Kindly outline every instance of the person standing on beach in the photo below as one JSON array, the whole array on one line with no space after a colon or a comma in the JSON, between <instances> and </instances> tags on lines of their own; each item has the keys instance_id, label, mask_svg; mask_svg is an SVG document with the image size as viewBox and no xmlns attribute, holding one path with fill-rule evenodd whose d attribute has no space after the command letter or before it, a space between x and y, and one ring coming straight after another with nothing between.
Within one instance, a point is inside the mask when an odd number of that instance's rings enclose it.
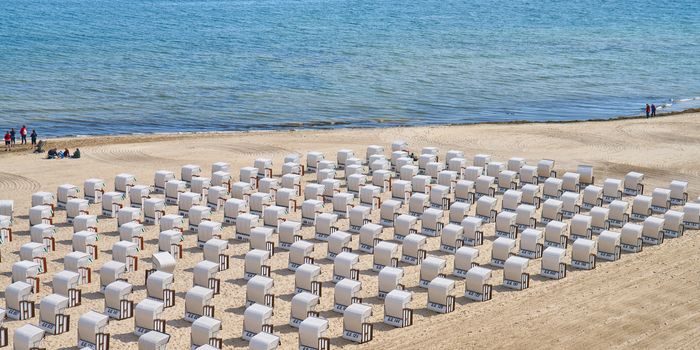
<instances>
[{"instance_id":1,"label":"person standing on beach","mask_svg":"<svg viewBox=\"0 0 700 350\"><path fill-rule=\"evenodd\" d=\"M11 136L9 131L6 131L6 134L4 135L5 147L5 151L10 151L11 145Z\"/></svg>"},{"instance_id":2,"label":"person standing on beach","mask_svg":"<svg viewBox=\"0 0 700 350\"><path fill-rule=\"evenodd\" d=\"M656 117L656 108L655 104L652 104L651 107L651 115L652 117Z\"/></svg>"},{"instance_id":3,"label":"person standing on beach","mask_svg":"<svg viewBox=\"0 0 700 350\"><path fill-rule=\"evenodd\" d=\"M20 128L21 143L22 145L26 145L27 143L27 130L26 125L23 125L21 129Z\"/></svg>"},{"instance_id":4,"label":"person standing on beach","mask_svg":"<svg viewBox=\"0 0 700 350\"><path fill-rule=\"evenodd\" d=\"M651 111L650 106L649 104L646 104L646 117L649 118L650 116Z\"/></svg>"},{"instance_id":5,"label":"person standing on beach","mask_svg":"<svg viewBox=\"0 0 700 350\"><path fill-rule=\"evenodd\" d=\"M32 146L36 146L37 142L37 134L35 130L33 128L31 135L30 134Z\"/></svg>"},{"instance_id":6,"label":"person standing on beach","mask_svg":"<svg viewBox=\"0 0 700 350\"><path fill-rule=\"evenodd\" d=\"M16 133L14 128L11 128L10 133L11 141L11 145L14 145L16 142Z\"/></svg>"}]
</instances>

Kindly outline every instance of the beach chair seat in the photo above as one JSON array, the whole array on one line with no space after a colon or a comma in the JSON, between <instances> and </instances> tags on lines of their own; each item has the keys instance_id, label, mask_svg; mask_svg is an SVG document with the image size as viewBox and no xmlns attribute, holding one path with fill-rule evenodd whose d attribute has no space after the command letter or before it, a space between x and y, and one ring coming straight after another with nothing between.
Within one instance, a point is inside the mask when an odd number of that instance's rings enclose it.
<instances>
[{"instance_id":1,"label":"beach chair seat","mask_svg":"<svg viewBox=\"0 0 700 350\"><path fill-rule=\"evenodd\" d=\"M399 250L399 245L389 242L385 241L381 241L376 244L374 248L373 259L373 265L372 270L376 272L380 271L386 267L397 267L399 260L401 256Z\"/></svg>"},{"instance_id":2,"label":"beach chair seat","mask_svg":"<svg viewBox=\"0 0 700 350\"><path fill-rule=\"evenodd\" d=\"M384 323L395 327L400 328L411 326L413 323L413 309L409 307L412 299L412 293L400 290L394 290L387 294L385 299L384 310Z\"/></svg>"},{"instance_id":3,"label":"beach chair seat","mask_svg":"<svg viewBox=\"0 0 700 350\"><path fill-rule=\"evenodd\" d=\"M454 294L455 286L455 282L449 279L441 277L435 278L429 283L428 288L427 309L439 313L449 313L454 311L455 303L455 298Z\"/></svg>"},{"instance_id":4,"label":"beach chair seat","mask_svg":"<svg viewBox=\"0 0 700 350\"><path fill-rule=\"evenodd\" d=\"M459 175L456 171L444 170L438 173L437 180L437 184L448 188L448 192L451 193L453 192L459 177Z\"/></svg>"},{"instance_id":5,"label":"beach chair seat","mask_svg":"<svg viewBox=\"0 0 700 350\"><path fill-rule=\"evenodd\" d=\"M419 169L418 166L411 164L407 164L399 167L399 179L402 180L407 181L411 181L416 175L417 177L419 173ZM399 159L399 164L401 163Z\"/></svg>"},{"instance_id":6,"label":"beach chair seat","mask_svg":"<svg viewBox=\"0 0 700 350\"><path fill-rule=\"evenodd\" d=\"M630 218L634 221L642 221L651 216L652 214L652 204L653 200L652 197L643 195L637 195L634 199L632 205L631 214Z\"/></svg>"},{"instance_id":7,"label":"beach chair seat","mask_svg":"<svg viewBox=\"0 0 700 350\"><path fill-rule=\"evenodd\" d=\"M544 203L542 207L541 219L540 221L542 225L545 225L552 221L563 221L563 201L554 199L547 199Z\"/></svg>"},{"instance_id":8,"label":"beach chair seat","mask_svg":"<svg viewBox=\"0 0 700 350\"><path fill-rule=\"evenodd\" d=\"M400 268L387 266L382 268L379 272L378 277L378 299L385 299L388 293L394 290L404 290L405 286L401 283L404 275L404 271Z\"/></svg>"},{"instance_id":9,"label":"beach chair seat","mask_svg":"<svg viewBox=\"0 0 700 350\"><path fill-rule=\"evenodd\" d=\"M592 238L592 217L587 215L577 214L572 219L570 225L570 238L572 242L577 240L581 238L590 239Z\"/></svg>"},{"instance_id":10,"label":"beach chair seat","mask_svg":"<svg viewBox=\"0 0 700 350\"><path fill-rule=\"evenodd\" d=\"M572 246L571 267L577 269L590 270L596 268L596 260L597 242L593 240L581 238L573 242Z\"/></svg>"},{"instance_id":11,"label":"beach chair seat","mask_svg":"<svg viewBox=\"0 0 700 350\"><path fill-rule=\"evenodd\" d=\"M319 200L314 199L305 200L302 204L302 224L306 226L315 226L317 217L322 213L323 209L323 202Z\"/></svg>"},{"instance_id":12,"label":"beach chair seat","mask_svg":"<svg viewBox=\"0 0 700 350\"><path fill-rule=\"evenodd\" d=\"M353 233L359 233L361 228L366 224L371 223L371 211L369 207L363 206L357 206L350 209L349 214L349 227L348 232Z\"/></svg>"},{"instance_id":13,"label":"beach chair seat","mask_svg":"<svg viewBox=\"0 0 700 350\"><path fill-rule=\"evenodd\" d=\"M420 193L425 194L429 193L431 186L432 182L432 178L426 175L417 175L411 178L412 188L415 193Z\"/></svg>"},{"instance_id":14,"label":"beach chair seat","mask_svg":"<svg viewBox=\"0 0 700 350\"><path fill-rule=\"evenodd\" d=\"M334 261L337 255L343 252L350 252L353 250L350 246L352 239L352 235L346 232L342 231L335 231L328 236L327 241L328 242L326 259Z\"/></svg>"},{"instance_id":15,"label":"beach chair seat","mask_svg":"<svg viewBox=\"0 0 700 350\"><path fill-rule=\"evenodd\" d=\"M544 159L537 162L537 173L538 181L542 182L549 178L556 178L558 173L554 170L555 162L554 160Z\"/></svg>"},{"instance_id":16,"label":"beach chair seat","mask_svg":"<svg viewBox=\"0 0 700 350\"><path fill-rule=\"evenodd\" d=\"M475 184L473 181L465 180L459 180L455 186L455 201L458 202L470 203L474 203L475 193Z\"/></svg>"},{"instance_id":17,"label":"beach chair seat","mask_svg":"<svg viewBox=\"0 0 700 350\"><path fill-rule=\"evenodd\" d=\"M329 236L333 233L338 231L338 215L329 213L322 213L317 215L316 219L315 228L315 238L322 241L327 241Z\"/></svg>"},{"instance_id":18,"label":"beach chair seat","mask_svg":"<svg viewBox=\"0 0 700 350\"><path fill-rule=\"evenodd\" d=\"M506 167L504 163L500 162L490 162L485 166L486 172L486 176L490 176L496 178L502 171L506 170Z\"/></svg>"},{"instance_id":19,"label":"beach chair seat","mask_svg":"<svg viewBox=\"0 0 700 350\"><path fill-rule=\"evenodd\" d=\"M663 188L655 188L652 193L652 202L651 206L652 212L657 213L664 213L671 208L671 190Z\"/></svg>"},{"instance_id":20,"label":"beach chair seat","mask_svg":"<svg viewBox=\"0 0 700 350\"><path fill-rule=\"evenodd\" d=\"M689 229L696 230L700 229L700 203L686 203L683 208L684 218L683 224L685 228Z\"/></svg>"},{"instance_id":21,"label":"beach chair seat","mask_svg":"<svg viewBox=\"0 0 700 350\"><path fill-rule=\"evenodd\" d=\"M454 258L453 275L462 278L466 278L467 272L472 268L479 265L476 260L479 256L479 250L471 247L460 247L454 254Z\"/></svg>"},{"instance_id":22,"label":"beach chair seat","mask_svg":"<svg viewBox=\"0 0 700 350\"><path fill-rule=\"evenodd\" d=\"M604 230L606 231L601 232L598 238L597 243L598 248L596 255L598 259L610 261L615 261L621 258L621 233L612 231Z\"/></svg>"},{"instance_id":23,"label":"beach chair seat","mask_svg":"<svg viewBox=\"0 0 700 350\"><path fill-rule=\"evenodd\" d=\"M545 226L544 235L544 245L547 247L553 247L566 248L568 244L569 232L569 224L559 221L551 221Z\"/></svg>"},{"instance_id":24,"label":"beach chair seat","mask_svg":"<svg viewBox=\"0 0 700 350\"><path fill-rule=\"evenodd\" d=\"M419 287L428 289L429 284L434 278L441 277L445 277L444 271L446 267L446 260L436 257L430 256L424 259L420 264Z\"/></svg>"},{"instance_id":25,"label":"beach chair seat","mask_svg":"<svg viewBox=\"0 0 700 350\"><path fill-rule=\"evenodd\" d=\"M459 224L455 224L451 223L443 227L441 239L440 251L448 253L455 254L459 248L461 248L464 244L464 228Z\"/></svg>"},{"instance_id":26,"label":"beach chair seat","mask_svg":"<svg viewBox=\"0 0 700 350\"><path fill-rule=\"evenodd\" d=\"M595 178L594 173L593 166L589 165L578 165L577 167L577 171L576 171L580 176L579 181L580 179L581 186L584 187L595 184Z\"/></svg>"},{"instance_id":27,"label":"beach chair seat","mask_svg":"<svg viewBox=\"0 0 700 350\"><path fill-rule=\"evenodd\" d=\"M644 220L643 224L642 237L643 242L652 245L657 245L663 243L664 237L663 228L665 224L665 220L661 218L650 216Z\"/></svg>"},{"instance_id":28,"label":"beach chair seat","mask_svg":"<svg viewBox=\"0 0 700 350\"><path fill-rule=\"evenodd\" d=\"M602 198L604 203L610 203L615 200L619 200L622 199L623 189L623 184L621 180L617 179L605 179L603 186L603 193Z\"/></svg>"},{"instance_id":29,"label":"beach chair seat","mask_svg":"<svg viewBox=\"0 0 700 350\"><path fill-rule=\"evenodd\" d=\"M504 265L503 284L504 287L518 290L523 290L529 288L530 278L530 274L526 272L529 265L529 259L517 256L511 256L506 261Z\"/></svg>"},{"instance_id":30,"label":"beach chair seat","mask_svg":"<svg viewBox=\"0 0 700 350\"><path fill-rule=\"evenodd\" d=\"M600 234L601 232L610 228L609 219L608 221L609 215L609 209L602 207L595 207L590 210L591 224L591 232L594 234Z\"/></svg>"},{"instance_id":31,"label":"beach chair seat","mask_svg":"<svg viewBox=\"0 0 700 350\"><path fill-rule=\"evenodd\" d=\"M562 190L572 192L578 193L581 191L580 174L575 172L566 172L562 177Z\"/></svg>"},{"instance_id":32,"label":"beach chair seat","mask_svg":"<svg viewBox=\"0 0 700 350\"><path fill-rule=\"evenodd\" d=\"M544 247L543 232L539 230L533 229L525 229L520 236L520 241L518 255L519 256L530 259L536 259L541 258Z\"/></svg>"},{"instance_id":33,"label":"beach chair seat","mask_svg":"<svg viewBox=\"0 0 700 350\"><path fill-rule=\"evenodd\" d=\"M517 214L512 212L503 211L496 216L495 225L495 235L498 237L517 238L518 232L518 227L516 223L517 218Z\"/></svg>"},{"instance_id":34,"label":"beach chair seat","mask_svg":"<svg viewBox=\"0 0 700 350\"><path fill-rule=\"evenodd\" d=\"M421 216L421 234L432 237L440 236L443 228L445 224L444 219L444 211L440 209L428 208L423 213Z\"/></svg>"},{"instance_id":35,"label":"beach chair seat","mask_svg":"<svg viewBox=\"0 0 700 350\"><path fill-rule=\"evenodd\" d=\"M671 190L670 199L671 205L685 205L688 200L688 183L689 182L685 181L674 180L670 182L669 186L670 192Z\"/></svg>"},{"instance_id":36,"label":"beach chair seat","mask_svg":"<svg viewBox=\"0 0 700 350\"><path fill-rule=\"evenodd\" d=\"M636 172L630 172L625 175L624 179L623 188L623 193L626 195L633 196L642 195L644 191L644 174Z\"/></svg>"},{"instance_id":37,"label":"beach chair seat","mask_svg":"<svg viewBox=\"0 0 700 350\"><path fill-rule=\"evenodd\" d=\"M590 210L592 208L596 206L603 206L603 188L593 185L589 185L584 188L582 201L581 208L586 210Z\"/></svg>"},{"instance_id":38,"label":"beach chair seat","mask_svg":"<svg viewBox=\"0 0 700 350\"><path fill-rule=\"evenodd\" d=\"M464 180L475 182L476 182L479 177L483 176L484 170L484 168L479 166L473 165L474 166L469 166L465 168L464 173Z\"/></svg>"},{"instance_id":39,"label":"beach chair seat","mask_svg":"<svg viewBox=\"0 0 700 350\"><path fill-rule=\"evenodd\" d=\"M447 165L447 169L456 173L459 180L462 180L464 176L464 172L467 166L467 160L463 157L455 157L457 158L452 158L447 161L448 167Z\"/></svg>"},{"instance_id":40,"label":"beach chair seat","mask_svg":"<svg viewBox=\"0 0 700 350\"><path fill-rule=\"evenodd\" d=\"M418 265L425 259L426 255L425 244L426 246L426 237L422 235L412 233L406 236L403 242L402 246L402 250L401 261L408 264L413 265Z\"/></svg>"},{"instance_id":41,"label":"beach chair seat","mask_svg":"<svg viewBox=\"0 0 700 350\"><path fill-rule=\"evenodd\" d=\"M489 282L490 282L492 275L492 271L487 268L479 266L474 266L466 273L465 280L465 291L464 296L469 299L474 301L481 302L491 300L493 287Z\"/></svg>"},{"instance_id":42,"label":"beach chair seat","mask_svg":"<svg viewBox=\"0 0 700 350\"><path fill-rule=\"evenodd\" d=\"M115 192L120 192L124 194L128 193L130 188L136 184L136 178L134 175L126 173L122 173L115 176L114 186Z\"/></svg>"},{"instance_id":43,"label":"beach chair seat","mask_svg":"<svg viewBox=\"0 0 700 350\"><path fill-rule=\"evenodd\" d=\"M517 218L516 219L516 224L520 232L527 228L533 228L537 227L537 222L536 215L537 207L532 205L524 204L520 204L516 209Z\"/></svg>"},{"instance_id":44,"label":"beach chair seat","mask_svg":"<svg viewBox=\"0 0 700 350\"><path fill-rule=\"evenodd\" d=\"M622 250L628 252L636 253L643 250L643 241L642 237L643 231L643 227L644 226L632 223L627 223L621 228L620 245Z\"/></svg>"},{"instance_id":45,"label":"beach chair seat","mask_svg":"<svg viewBox=\"0 0 700 350\"><path fill-rule=\"evenodd\" d=\"M533 184L526 184L521 187L520 191L522 192L522 203L534 206L539 209L542 199L542 193L539 185Z\"/></svg>"},{"instance_id":46,"label":"beach chair seat","mask_svg":"<svg viewBox=\"0 0 700 350\"><path fill-rule=\"evenodd\" d=\"M449 209L449 223L460 225L463 219L468 216L471 206L469 203L456 202L451 205Z\"/></svg>"},{"instance_id":47,"label":"beach chair seat","mask_svg":"<svg viewBox=\"0 0 700 350\"><path fill-rule=\"evenodd\" d=\"M502 237L498 237L493 243L491 253L490 265L496 267L503 267L508 257L516 255L515 247L516 245L516 240L514 239Z\"/></svg>"},{"instance_id":48,"label":"beach chair seat","mask_svg":"<svg viewBox=\"0 0 700 350\"><path fill-rule=\"evenodd\" d=\"M290 317L289 325L295 328L300 328L301 323L309 317L318 317L317 307L319 304L319 296L310 293L304 292L294 295L291 300Z\"/></svg>"},{"instance_id":49,"label":"beach chair seat","mask_svg":"<svg viewBox=\"0 0 700 350\"><path fill-rule=\"evenodd\" d=\"M392 193L391 199L402 203L406 203L409 199L413 192L412 187L412 183L409 181L398 180L394 180L392 184L392 189L391 193Z\"/></svg>"},{"instance_id":50,"label":"beach chair seat","mask_svg":"<svg viewBox=\"0 0 700 350\"><path fill-rule=\"evenodd\" d=\"M544 180L543 189L543 193L542 197L544 200L551 199L559 199L563 192L563 180L555 178L548 178Z\"/></svg>"},{"instance_id":51,"label":"beach chair seat","mask_svg":"<svg viewBox=\"0 0 700 350\"><path fill-rule=\"evenodd\" d=\"M567 253L566 249L557 247L547 247L544 251L542 257L540 275L547 278L554 279L561 279L566 277L567 265L565 261Z\"/></svg>"},{"instance_id":52,"label":"beach chair seat","mask_svg":"<svg viewBox=\"0 0 700 350\"><path fill-rule=\"evenodd\" d=\"M496 198L488 196L483 196L477 200L476 207L475 217L481 220L486 223L491 223L495 222L498 213L496 209L497 207L498 201Z\"/></svg>"},{"instance_id":53,"label":"beach chair seat","mask_svg":"<svg viewBox=\"0 0 700 350\"><path fill-rule=\"evenodd\" d=\"M410 199L409 198L408 214L416 217L420 217L426 209L430 207L430 196L423 193L413 193Z\"/></svg>"},{"instance_id":54,"label":"beach chair seat","mask_svg":"<svg viewBox=\"0 0 700 350\"><path fill-rule=\"evenodd\" d=\"M90 349L109 349L110 339L110 333L107 332L107 328L109 321L109 316L93 311L89 311L86 313L82 314L78 320L77 343L77 347L81 349L86 347Z\"/></svg>"},{"instance_id":55,"label":"beach chair seat","mask_svg":"<svg viewBox=\"0 0 700 350\"><path fill-rule=\"evenodd\" d=\"M332 311L342 314L352 305L362 302L362 298L359 295L362 289L362 284L360 281L349 279L342 279L335 285L333 294L334 300L334 305Z\"/></svg>"}]
</instances>

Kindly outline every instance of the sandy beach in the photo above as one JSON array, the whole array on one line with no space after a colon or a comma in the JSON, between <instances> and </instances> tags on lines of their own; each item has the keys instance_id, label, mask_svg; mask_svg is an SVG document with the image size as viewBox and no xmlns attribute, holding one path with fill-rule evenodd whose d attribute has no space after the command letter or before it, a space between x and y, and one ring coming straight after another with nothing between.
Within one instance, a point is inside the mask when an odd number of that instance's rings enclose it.
<instances>
[{"instance_id":1,"label":"sandy beach","mask_svg":"<svg viewBox=\"0 0 700 350\"><path fill-rule=\"evenodd\" d=\"M198 164L209 177L212 162L231 162L233 178L237 180L239 167L251 166L256 158L272 158L275 176L279 177L283 157L293 152L305 156L308 151L322 151L333 161L338 150L347 147L363 158L368 144L384 145L388 157L392 140L405 140L414 152L425 146L439 147L441 158L449 150L463 150L470 164L474 154L490 154L493 160L505 162L512 157L524 157L531 165L542 159L554 159L557 172L574 171L579 164L594 165L597 184L608 178L622 178L629 170L644 173L647 194L657 187L667 187L671 180L688 180L691 201L700 195L700 113L686 113L655 118L571 123L494 124L452 126L205 134L117 136L50 140L47 148L80 147L83 157L78 160L44 160L44 156L22 151L0 152L0 199L15 200L14 240L1 246L0 285L5 286L11 282L11 265L20 259L17 252L21 245L30 241L27 217L31 193L41 191L55 192L60 184L76 184L82 189L84 179L103 178L111 190L116 173L133 173L141 184L152 185L155 170L172 170L179 176L182 164ZM331 347L374 349L422 348L453 349L469 347L490 348L660 348L681 349L700 348L700 283L699 232L690 230L687 234L634 254L625 253L618 262L603 262L593 271L571 271L567 278L557 281L534 277L530 289L514 292L500 286L503 270L494 269L494 299L480 304L463 298L464 282L456 279L457 307L452 314L440 315L426 309L427 290L418 287L418 266L404 266L406 287L413 293L414 325L400 330L383 324L383 302L377 298L377 274L371 271L372 255L360 253L360 276L364 301L373 306L374 341L359 346L342 339L342 315L332 312L332 262L325 259L327 244L316 241L315 256L321 267L324 292L319 310L330 322ZM225 236L230 241L231 269L219 273L223 292L215 297L216 317L223 321L224 348L247 348L247 342L241 340L245 294L242 259L249 245L232 239L233 226L225 225ZM116 219L99 219L100 254L92 269L97 270L91 285L83 286L83 304L70 310L71 332L45 338L47 349L75 349L78 317L89 310L103 311L104 300L99 292L99 267L111 258L111 245L119 240ZM183 320L185 292L192 287L192 266L202 260L202 251L196 247L196 233L186 232L184 259L178 261L175 288L178 296L175 307L166 309L167 331L171 336L169 349L189 348L191 324ZM288 326L295 275L286 269L288 253L279 249L271 260L277 298L273 323L284 349L297 348L297 329ZM66 224L65 211L59 209L54 220L59 228L56 252L49 252L49 272L41 276L41 291L36 300L51 293L52 274L63 269L63 256L71 250L72 226ZM150 266L150 257L157 249L158 226L147 225L145 248L139 255L144 262L138 271L127 274L135 289L131 298L137 302L145 298L144 269ZM110 321L111 349L136 349L133 319ZM478 263L488 263L494 232L494 224L488 224ZM429 238L428 253L446 259L448 276L452 271L452 256L439 251L439 238ZM11 338L15 329L26 323L38 324L38 316L28 321L5 320ZM527 272L539 274L540 260L533 260ZM313 237L313 228L304 227L304 238ZM213 214L214 221L222 222L223 210ZM383 238L392 238L393 229L384 229ZM290 220L300 220L300 211L288 215ZM99 205L91 205L90 214L99 214ZM316 174L307 174L304 179L311 183ZM379 211L373 211L373 222L378 222ZM340 221L341 230L349 225L346 219ZM175 213L177 208L171 205L166 213ZM351 242L354 249L359 245L356 238Z\"/></svg>"}]
</instances>

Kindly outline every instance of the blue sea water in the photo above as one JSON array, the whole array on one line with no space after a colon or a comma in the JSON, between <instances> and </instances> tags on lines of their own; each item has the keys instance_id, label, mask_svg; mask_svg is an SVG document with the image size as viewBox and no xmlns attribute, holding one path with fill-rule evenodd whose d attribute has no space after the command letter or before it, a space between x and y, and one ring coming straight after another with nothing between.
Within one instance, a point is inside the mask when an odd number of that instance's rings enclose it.
<instances>
[{"instance_id":1,"label":"blue sea water","mask_svg":"<svg viewBox=\"0 0 700 350\"><path fill-rule=\"evenodd\" d=\"M189 0L4 0L0 2L0 128L17 127L24 122L44 136L356 126L354 127L463 123L487 121L595 119L638 114L646 101L671 109L700 107L700 0L508 0L419 0L409 1L383 0Z\"/></svg>"}]
</instances>

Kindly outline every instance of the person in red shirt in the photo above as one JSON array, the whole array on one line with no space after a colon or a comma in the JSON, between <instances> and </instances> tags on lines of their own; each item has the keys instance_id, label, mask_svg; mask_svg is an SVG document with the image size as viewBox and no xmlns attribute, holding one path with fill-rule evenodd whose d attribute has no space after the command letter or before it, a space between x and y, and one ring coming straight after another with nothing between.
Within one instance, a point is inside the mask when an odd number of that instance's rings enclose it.
<instances>
[{"instance_id":1,"label":"person in red shirt","mask_svg":"<svg viewBox=\"0 0 700 350\"><path fill-rule=\"evenodd\" d=\"M646 104L646 109L645 107L646 113L646 117L649 118L651 113L651 109L649 104Z\"/></svg>"},{"instance_id":2,"label":"person in red shirt","mask_svg":"<svg viewBox=\"0 0 700 350\"><path fill-rule=\"evenodd\" d=\"M5 147L5 151L10 151L11 143L11 138L9 130L8 132L7 130L5 136L4 134Z\"/></svg>"},{"instance_id":3,"label":"person in red shirt","mask_svg":"<svg viewBox=\"0 0 700 350\"><path fill-rule=\"evenodd\" d=\"M27 129L25 125L24 124L20 130L21 141L21 145L22 143L23 145L27 144Z\"/></svg>"}]
</instances>

